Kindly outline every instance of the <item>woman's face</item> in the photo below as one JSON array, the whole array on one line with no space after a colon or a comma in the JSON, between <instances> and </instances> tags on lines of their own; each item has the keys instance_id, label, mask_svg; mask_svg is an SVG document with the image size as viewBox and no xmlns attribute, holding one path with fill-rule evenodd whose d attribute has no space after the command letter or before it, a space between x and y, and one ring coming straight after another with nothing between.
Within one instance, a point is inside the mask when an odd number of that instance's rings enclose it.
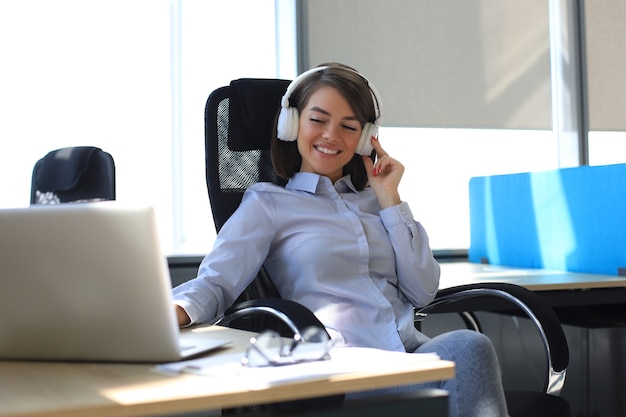
<instances>
[{"instance_id":1,"label":"woman's face","mask_svg":"<svg viewBox=\"0 0 626 417\"><path fill-rule=\"evenodd\" d=\"M301 172L310 172L329 177L333 183L343 176L343 168L353 157L362 131L362 127L351 107L347 101L338 91L331 87L326 86L320 88L312 94L300 113L297 143L299 153L302 157Z\"/></svg>"}]
</instances>

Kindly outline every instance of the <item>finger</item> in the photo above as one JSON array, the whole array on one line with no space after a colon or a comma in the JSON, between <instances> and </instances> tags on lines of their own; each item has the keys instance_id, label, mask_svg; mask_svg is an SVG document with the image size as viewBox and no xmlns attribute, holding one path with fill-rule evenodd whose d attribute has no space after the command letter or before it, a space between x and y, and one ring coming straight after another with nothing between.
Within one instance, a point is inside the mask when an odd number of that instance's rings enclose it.
<instances>
[{"instance_id":1,"label":"finger","mask_svg":"<svg viewBox=\"0 0 626 417\"><path fill-rule=\"evenodd\" d=\"M380 142L376 136L372 136L370 140L371 143L373 148L376 152L378 156L386 155L385 154L385 152L382 147L380 143Z\"/></svg>"},{"instance_id":2,"label":"finger","mask_svg":"<svg viewBox=\"0 0 626 417\"><path fill-rule=\"evenodd\" d=\"M374 174L377 175L385 172L390 162L390 158L386 155L384 155L384 157L378 159L376 165L374 169Z\"/></svg>"}]
</instances>

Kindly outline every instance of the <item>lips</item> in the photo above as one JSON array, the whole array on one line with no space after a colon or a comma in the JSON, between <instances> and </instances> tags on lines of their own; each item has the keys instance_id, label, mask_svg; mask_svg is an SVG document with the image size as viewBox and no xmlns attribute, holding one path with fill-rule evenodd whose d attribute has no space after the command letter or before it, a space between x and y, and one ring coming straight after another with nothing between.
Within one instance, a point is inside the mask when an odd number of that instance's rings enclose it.
<instances>
[{"instance_id":1,"label":"lips","mask_svg":"<svg viewBox=\"0 0 626 417\"><path fill-rule=\"evenodd\" d=\"M341 152L339 150L327 148L322 146L317 145L315 146L314 146L316 150L322 153L329 155L335 155Z\"/></svg>"}]
</instances>

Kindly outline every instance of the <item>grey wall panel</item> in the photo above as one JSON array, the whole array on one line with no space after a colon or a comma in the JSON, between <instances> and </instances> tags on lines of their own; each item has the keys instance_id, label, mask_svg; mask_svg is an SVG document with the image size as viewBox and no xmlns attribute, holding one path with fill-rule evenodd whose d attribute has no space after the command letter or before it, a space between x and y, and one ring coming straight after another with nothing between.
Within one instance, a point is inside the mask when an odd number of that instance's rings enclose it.
<instances>
[{"instance_id":1,"label":"grey wall panel","mask_svg":"<svg viewBox=\"0 0 626 417\"><path fill-rule=\"evenodd\" d=\"M626 19L626 3L622 0L594 0L585 2L585 16L587 81L589 118L589 130L606 131L626 131L626 84L625 80L626 68L626 28L623 23Z\"/></svg>"},{"instance_id":2,"label":"grey wall panel","mask_svg":"<svg viewBox=\"0 0 626 417\"><path fill-rule=\"evenodd\" d=\"M425 0L310 0L301 2L301 62L305 69L327 61L339 61L353 66L369 78L381 93L384 104L384 126L484 128L551 129L550 61L548 15L548 2L544 0L439 0L435 1Z\"/></svg>"}]
</instances>

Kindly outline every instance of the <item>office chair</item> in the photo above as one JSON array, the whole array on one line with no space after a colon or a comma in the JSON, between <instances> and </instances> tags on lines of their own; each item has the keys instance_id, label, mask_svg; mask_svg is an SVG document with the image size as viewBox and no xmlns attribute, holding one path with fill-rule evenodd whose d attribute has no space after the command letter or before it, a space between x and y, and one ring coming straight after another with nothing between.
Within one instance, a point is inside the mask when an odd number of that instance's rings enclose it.
<instances>
[{"instance_id":1,"label":"office chair","mask_svg":"<svg viewBox=\"0 0 626 417\"><path fill-rule=\"evenodd\" d=\"M269 148L272 129L281 98L289 84L289 80L261 79L239 79L212 92L207 101L205 111L205 135L206 179L214 222L218 232L240 203L244 191L255 182L268 181L283 185L287 182L276 176L272 167ZM510 284L475 284L440 290L434 302L416 312L416 327L430 313L449 310L467 312L463 315L470 328L480 331L479 323L473 320L473 311L482 311L486 299L496 299L507 307L501 307L505 312L520 311L531 319L541 337L546 355L546 372L545 383L541 390L506 392L510 417L570 416L569 403L558 395L564 383L569 357L568 345L563 330L555 313L540 296L524 288ZM263 308L265 302L280 299L280 295L263 267L256 278L226 313L230 318L221 324L254 331L273 326L284 326L268 316Z\"/></svg>"},{"instance_id":2,"label":"office chair","mask_svg":"<svg viewBox=\"0 0 626 417\"><path fill-rule=\"evenodd\" d=\"M30 204L51 204L88 201L115 200L116 196L115 187L115 165L112 156L99 148L90 146L81 146L63 148L51 151L38 161L33 167Z\"/></svg>"}]
</instances>

